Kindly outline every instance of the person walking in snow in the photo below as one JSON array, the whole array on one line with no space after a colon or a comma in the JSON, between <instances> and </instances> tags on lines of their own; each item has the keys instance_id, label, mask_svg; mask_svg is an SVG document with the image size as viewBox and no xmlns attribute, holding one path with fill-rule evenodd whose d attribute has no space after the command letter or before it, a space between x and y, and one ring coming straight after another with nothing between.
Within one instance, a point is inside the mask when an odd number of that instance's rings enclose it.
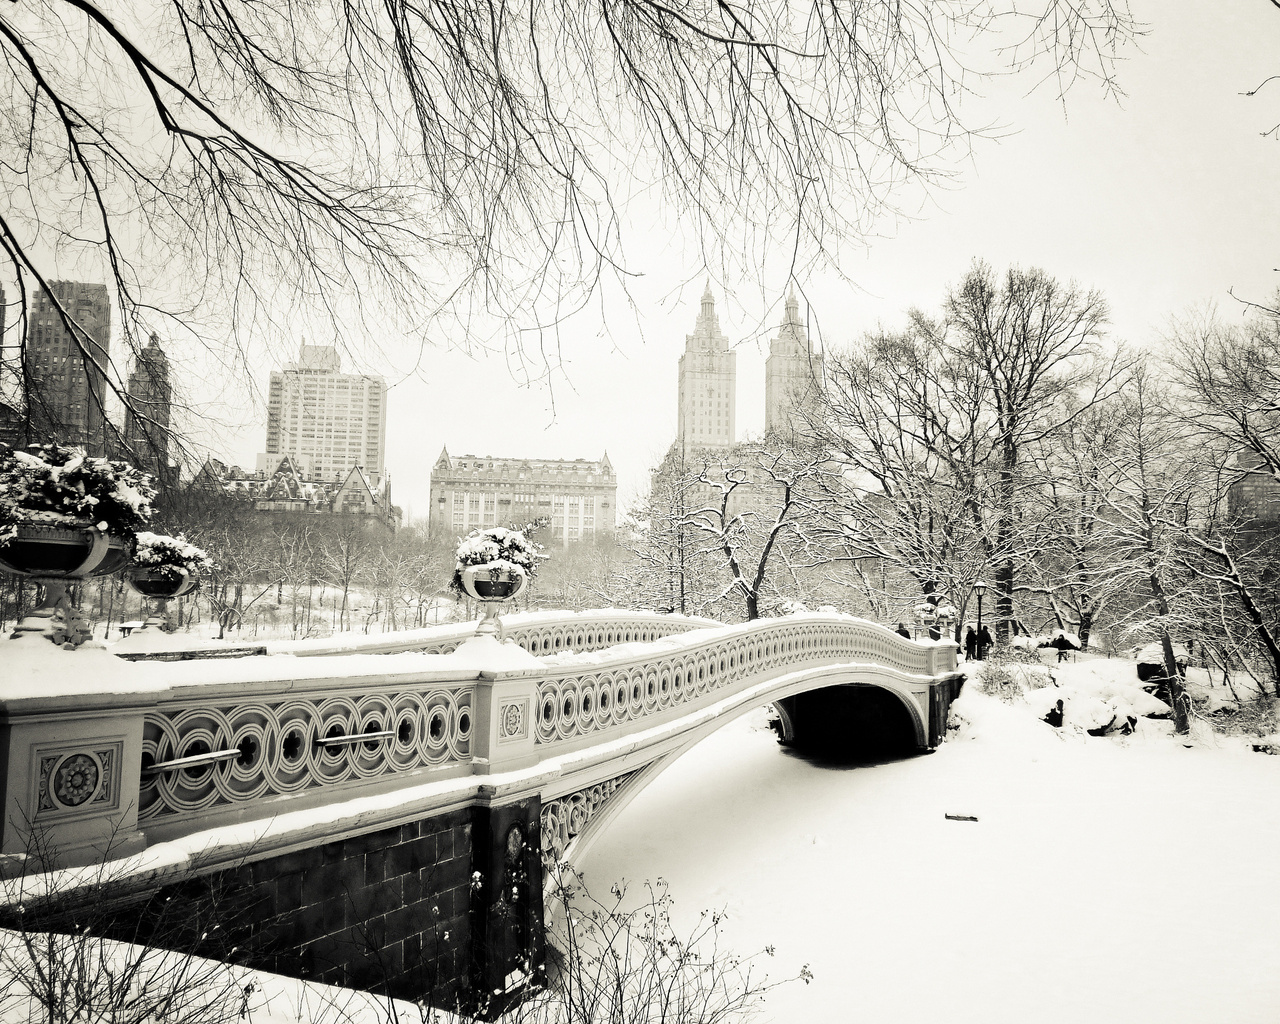
<instances>
[{"instance_id":1,"label":"person walking in snow","mask_svg":"<svg viewBox=\"0 0 1280 1024\"><path fill-rule=\"evenodd\" d=\"M897 634L904 637L904 638L911 639L911 635L904 623L899 623L896 630Z\"/></svg>"},{"instance_id":2,"label":"person walking in snow","mask_svg":"<svg viewBox=\"0 0 1280 1024\"><path fill-rule=\"evenodd\" d=\"M982 661L993 643L993 639L986 625L983 626L977 636L977 659Z\"/></svg>"},{"instance_id":3,"label":"person walking in snow","mask_svg":"<svg viewBox=\"0 0 1280 1024\"><path fill-rule=\"evenodd\" d=\"M977 634L972 626L968 626L964 640L964 649L967 662L975 659L978 641Z\"/></svg>"}]
</instances>

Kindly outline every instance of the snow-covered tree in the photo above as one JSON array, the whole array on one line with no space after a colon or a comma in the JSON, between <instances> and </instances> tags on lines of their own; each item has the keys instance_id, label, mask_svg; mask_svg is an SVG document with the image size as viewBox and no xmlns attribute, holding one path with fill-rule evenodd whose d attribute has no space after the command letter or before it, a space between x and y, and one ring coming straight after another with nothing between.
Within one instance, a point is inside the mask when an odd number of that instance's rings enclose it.
<instances>
[{"instance_id":1,"label":"snow-covered tree","mask_svg":"<svg viewBox=\"0 0 1280 1024\"><path fill-rule=\"evenodd\" d=\"M808 571L835 561L842 554L830 544L834 533L824 509L822 479L833 470L829 455L820 447L786 444L774 436L725 450L702 452L701 466L690 478L684 523L700 541L700 553L718 558L727 581L719 597L742 602L742 614L748 621L758 618L770 598L777 604L786 599L789 583L798 585Z\"/></svg>"},{"instance_id":2,"label":"snow-covered tree","mask_svg":"<svg viewBox=\"0 0 1280 1024\"><path fill-rule=\"evenodd\" d=\"M914 311L904 332L871 336L846 355L829 358L823 433L827 444L845 463L849 520L864 525L863 545L916 579L921 592L942 585L963 608L973 580L989 574L993 582L992 623L1005 632L1014 620L1013 596L1030 563L1042 557L1045 541L1042 466L1036 460L1065 429L1119 390L1128 362L1102 341L1107 309L1099 294L1059 283L1040 270L1011 269L999 280L987 265L978 262L948 295L939 319Z\"/></svg>"}]
</instances>

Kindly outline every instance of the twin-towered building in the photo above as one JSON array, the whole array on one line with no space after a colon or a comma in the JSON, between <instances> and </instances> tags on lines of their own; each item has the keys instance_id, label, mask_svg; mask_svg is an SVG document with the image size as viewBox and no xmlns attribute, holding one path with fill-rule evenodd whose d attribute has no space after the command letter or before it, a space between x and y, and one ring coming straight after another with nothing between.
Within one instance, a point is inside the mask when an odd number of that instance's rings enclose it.
<instances>
[{"instance_id":1,"label":"twin-towered building","mask_svg":"<svg viewBox=\"0 0 1280 1024\"><path fill-rule=\"evenodd\" d=\"M468 455L451 456L445 448L432 468L430 488L430 527L437 536L463 536L476 529L544 522L538 535L544 542L562 545L599 538L615 532L617 476L606 454L598 461L531 459ZM686 337L686 348L678 364L678 443L685 451L727 449L736 444L736 355L719 323L709 286L703 295L694 331ZM799 316L799 305L793 293L786 302L784 320L771 344L766 366L766 432L785 433L797 428L800 408L822 377L822 356L814 352Z\"/></svg>"},{"instance_id":2,"label":"twin-towered building","mask_svg":"<svg viewBox=\"0 0 1280 1024\"><path fill-rule=\"evenodd\" d=\"M679 361L677 441L684 450L728 448L736 444L736 352L731 349L717 317L709 285L704 292L694 332L686 336L686 349ZM765 434L787 434L801 426L801 410L823 379L823 356L815 352L799 314L799 305L793 291L785 303L785 318L771 344L765 372Z\"/></svg>"}]
</instances>

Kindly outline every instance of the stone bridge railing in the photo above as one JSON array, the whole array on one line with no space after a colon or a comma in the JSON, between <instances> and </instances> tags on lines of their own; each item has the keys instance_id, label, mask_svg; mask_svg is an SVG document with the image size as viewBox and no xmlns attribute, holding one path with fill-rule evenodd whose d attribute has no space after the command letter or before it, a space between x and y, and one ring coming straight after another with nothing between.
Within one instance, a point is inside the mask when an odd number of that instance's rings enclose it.
<instances>
[{"instance_id":1,"label":"stone bridge railing","mask_svg":"<svg viewBox=\"0 0 1280 1024\"><path fill-rule=\"evenodd\" d=\"M613 609L577 612L541 611L503 615L506 638L532 654L540 656L571 650L578 652L599 650L625 643L643 642L696 629L720 626L719 622L704 618ZM342 655L357 653L400 653L413 651L432 654L448 654L474 635L476 623L472 621L423 628L418 630L327 639L270 642L265 645L268 654L288 654L301 657Z\"/></svg>"},{"instance_id":2,"label":"stone bridge railing","mask_svg":"<svg viewBox=\"0 0 1280 1024\"><path fill-rule=\"evenodd\" d=\"M557 762L579 750L622 740L643 746L645 731L695 712L713 713L716 700L769 679L826 665L865 665L915 683L919 691L954 668L954 645L912 643L876 624L844 617L812 615L768 620L631 643L619 649L534 659L521 650L474 645L452 655L399 654L169 663L127 663L95 651L38 651L43 666L52 654L65 671L1 689L0 729L6 742L3 855L20 862L33 827L74 862L92 860L109 841L116 856L199 833L232 848L279 849L298 843L300 833L339 836L468 805L500 782ZM526 638L587 646L609 637L645 636L660 626L621 616L616 623L576 621L526 625L549 630ZM576 783L567 778L550 789L568 792ZM22 673L21 657L9 663Z\"/></svg>"},{"instance_id":3,"label":"stone bridge railing","mask_svg":"<svg viewBox=\"0 0 1280 1024\"><path fill-rule=\"evenodd\" d=\"M626 643L644 642L694 629L720 626L718 621L697 617L611 609L576 612L540 611L510 614L503 617L507 638L525 650L539 656L570 650L579 652L599 650ZM128 643L115 645L115 654L134 661L173 661L212 657L241 657L264 654L303 657L328 657L355 654L389 654L413 652L447 655L475 634L475 620L379 634L345 634L327 638L268 641L245 646L191 644L178 649L132 651Z\"/></svg>"}]
</instances>

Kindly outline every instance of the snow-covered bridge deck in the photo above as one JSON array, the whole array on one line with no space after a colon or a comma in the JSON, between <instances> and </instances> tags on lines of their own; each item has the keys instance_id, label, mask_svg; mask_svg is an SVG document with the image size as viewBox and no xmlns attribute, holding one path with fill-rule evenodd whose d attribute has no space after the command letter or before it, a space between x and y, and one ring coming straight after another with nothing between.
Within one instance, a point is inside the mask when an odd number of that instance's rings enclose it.
<instances>
[{"instance_id":1,"label":"snow-covered bridge deck","mask_svg":"<svg viewBox=\"0 0 1280 1024\"><path fill-rule=\"evenodd\" d=\"M356 654L385 654L406 653L449 654L475 634L475 621L439 624L410 630L368 634L346 633L324 638L267 641L247 645L232 641L227 643L191 640L179 634L136 633L127 640L112 645L112 652L128 660L152 661L195 660L212 657L240 657L260 655L288 655L298 657L326 657ZM719 622L705 618L611 609L580 611L539 611L503 615L507 640L535 655L547 655L566 650L593 651L624 643L640 642L695 629L719 626Z\"/></svg>"},{"instance_id":2,"label":"snow-covered bridge deck","mask_svg":"<svg viewBox=\"0 0 1280 1024\"><path fill-rule=\"evenodd\" d=\"M27 822L73 863L91 861L110 842L121 869L153 886L191 874L249 870L250 884L266 888L277 938L302 928L298 893L280 897L278 878L328 869L305 862L306 852L323 849L347 868L335 890L351 898L352 884L384 891L364 859L394 845L407 872L419 875L413 891L438 911L442 892L452 900L455 937L471 910L466 886L474 871L499 882L522 857L521 885L541 878L544 866L575 855L624 803L679 754L729 720L762 705L781 701L785 729L797 727L786 701L798 695L856 688L890 696L918 748L938 744L956 683L954 646L911 642L876 624L838 615L802 615L684 632L589 652L535 657L521 647L480 639L451 654L397 653L129 664L102 652L60 652L27 639L6 645L19 675L5 684L0 722L7 740L4 853L16 868L28 845ZM600 635L652 636L661 617L610 613L607 628L560 623L526 641L597 642ZM424 896L425 871L434 879Z\"/></svg>"}]
</instances>

